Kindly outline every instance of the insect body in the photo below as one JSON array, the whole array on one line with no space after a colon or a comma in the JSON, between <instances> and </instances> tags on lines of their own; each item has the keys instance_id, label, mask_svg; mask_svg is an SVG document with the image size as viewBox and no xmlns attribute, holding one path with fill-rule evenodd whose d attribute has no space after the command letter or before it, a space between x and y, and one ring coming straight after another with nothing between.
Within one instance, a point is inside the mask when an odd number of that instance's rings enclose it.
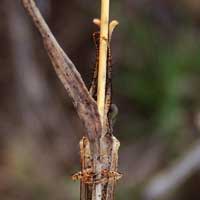
<instances>
[{"instance_id":1,"label":"insect body","mask_svg":"<svg viewBox=\"0 0 200 200\"><path fill-rule=\"evenodd\" d=\"M112 78L111 80L112 72L112 61L110 45L110 37L108 41L107 60L107 68L106 79L105 104L105 108L104 113L106 117L107 115L107 122L108 132L112 132L112 123L111 123L109 118L112 105ZM89 90L91 96L97 101L97 86L98 80L97 82L98 77L99 53L100 32L96 32L94 33L93 34L93 38L96 50L96 61L94 69L93 77L91 86Z\"/></svg>"},{"instance_id":2,"label":"insect body","mask_svg":"<svg viewBox=\"0 0 200 200\"><path fill-rule=\"evenodd\" d=\"M101 171L101 178L99 179L95 178L98 176L92 170L92 168L89 168L82 171L78 172L73 175L72 176L72 180L77 181L75 180L79 180L86 184L94 184L105 183L111 181L115 181L119 180L122 176L122 174L118 172L112 171L108 171L110 170L105 169Z\"/></svg>"},{"instance_id":3,"label":"insect body","mask_svg":"<svg viewBox=\"0 0 200 200\"><path fill-rule=\"evenodd\" d=\"M95 175L92 170L92 168L87 168L89 169L85 169L82 171L78 172L73 175L72 176L72 180L77 181L75 180L80 180L85 183L89 183L88 184L93 182Z\"/></svg>"}]
</instances>

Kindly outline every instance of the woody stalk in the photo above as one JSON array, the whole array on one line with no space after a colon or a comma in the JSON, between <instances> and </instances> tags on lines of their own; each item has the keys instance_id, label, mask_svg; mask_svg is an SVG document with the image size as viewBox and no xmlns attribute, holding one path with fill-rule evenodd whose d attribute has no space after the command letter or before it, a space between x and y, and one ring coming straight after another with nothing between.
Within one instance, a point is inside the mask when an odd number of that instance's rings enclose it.
<instances>
[{"instance_id":1,"label":"woody stalk","mask_svg":"<svg viewBox=\"0 0 200 200\"><path fill-rule=\"evenodd\" d=\"M80 180L81 184L81 193L80 191L81 200L114 200L114 189L116 181L122 176L117 172L118 168L118 155L119 141L113 136L112 129L110 126L110 117L109 113L112 105L109 102L111 98L111 93L106 93L108 82L108 53L112 32L117 24L117 21L112 21L109 25L109 0L101 0L101 20L95 19L94 23L100 26L100 35L98 73L97 95L97 99L95 100L88 90L80 74L70 59L65 53L56 40L45 21L36 5L34 0L21 0L22 4L34 23L35 26L41 35L44 46L53 66L67 93L71 98L74 106L80 119L82 122L85 129L86 135L80 142L81 170L72 177L75 180Z\"/></svg>"},{"instance_id":2,"label":"woody stalk","mask_svg":"<svg viewBox=\"0 0 200 200\"><path fill-rule=\"evenodd\" d=\"M107 126L106 128L107 113L105 113L105 102L106 87L107 67L107 62L108 56L107 58L108 45L110 45L110 41L112 33L115 27L118 23L115 21L117 23L111 23L111 29L113 29L109 31L109 14L110 0L101 0L101 17L99 23L98 20L96 20L92 21L100 26L100 42L99 47L100 45L99 52L98 78L97 91L97 100L98 112L99 110L101 124L103 128L102 130L100 142L100 151L101 157L105 152L109 153L105 144L108 142L104 141L104 137L108 130ZM99 200L100 200L104 198L107 199L109 194L107 194L107 191L102 191L102 184L97 184L95 190L95 197L92 199ZM101 162L96 170L97 172L101 172L103 166L101 166ZM108 196L107 197L103 197L104 193ZM110 159L107 158L104 162L106 162ZM103 164L107 166L108 162ZM101 161L103 162L103 159ZM110 36L109 34L110 31Z\"/></svg>"}]
</instances>

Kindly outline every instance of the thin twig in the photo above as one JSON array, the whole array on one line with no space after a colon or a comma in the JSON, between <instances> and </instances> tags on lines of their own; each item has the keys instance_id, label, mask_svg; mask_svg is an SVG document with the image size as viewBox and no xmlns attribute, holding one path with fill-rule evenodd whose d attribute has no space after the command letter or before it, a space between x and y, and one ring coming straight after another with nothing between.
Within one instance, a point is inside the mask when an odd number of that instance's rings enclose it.
<instances>
[{"instance_id":1,"label":"thin twig","mask_svg":"<svg viewBox=\"0 0 200 200\"><path fill-rule=\"evenodd\" d=\"M102 124L103 124L104 120L104 114L105 96L106 77L107 58L107 52L109 39L108 38L109 20L109 0L101 0L101 14L100 33L100 42L99 57L99 61L98 80L97 99L97 103L99 111Z\"/></svg>"},{"instance_id":2,"label":"thin twig","mask_svg":"<svg viewBox=\"0 0 200 200\"><path fill-rule=\"evenodd\" d=\"M105 101L105 97L106 83L107 63L107 53L109 38L108 40L109 18L109 6L110 0L101 0L101 6L100 35L100 41L99 58L98 77L97 96L97 103L100 116L101 123L103 128L102 130L106 129L105 128L104 125L104 121ZM95 193L93 197L94 200L101 200L102 198L102 184L96 184L95 187ZM101 178L101 163L100 161L98 167L97 165L95 171L100 176L97 178ZM101 147L101 141L100 144L100 154L102 154ZM101 132L102 137L103 135L105 131Z\"/></svg>"}]
</instances>

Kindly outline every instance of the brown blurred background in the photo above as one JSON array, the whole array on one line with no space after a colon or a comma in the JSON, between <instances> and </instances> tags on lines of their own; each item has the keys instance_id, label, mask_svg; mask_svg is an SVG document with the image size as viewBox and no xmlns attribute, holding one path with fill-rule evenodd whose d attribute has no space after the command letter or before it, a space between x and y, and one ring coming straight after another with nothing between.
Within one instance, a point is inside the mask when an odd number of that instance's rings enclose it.
<instances>
[{"instance_id":1,"label":"brown blurred background","mask_svg":"<svg viewBox=\"0 0 200 200\"><path fill-rule=\"evenodd\" d=\"M120 170L124 175L117 185L116 194L116 199L153 200L196 200L200 198L200 104L200 0L184 0L180 1L164 0L111 0L111 19L116 19L121 23L114 33L112 42L113 62L113 97L120 110L115 129L115 135L121 141L120 154ZM0 9L0 104L0 200L71 200L79 198L79 184L70 180L70 175L80 169L79 162L79 150L78 143L83 135L84 131L70 100L56 75L44 49L40 36L22 7L19 0L1 0ZM92 19L98 17L100 12L100 1L88 0L83 1L79 0L68 1L60 0L37 0L38 6L58 41L77 67L87 85L91 82L92 70L95 60L95 49L92 40L92 33L98 29L92 23Z\"/></svg>"}]
</instances>

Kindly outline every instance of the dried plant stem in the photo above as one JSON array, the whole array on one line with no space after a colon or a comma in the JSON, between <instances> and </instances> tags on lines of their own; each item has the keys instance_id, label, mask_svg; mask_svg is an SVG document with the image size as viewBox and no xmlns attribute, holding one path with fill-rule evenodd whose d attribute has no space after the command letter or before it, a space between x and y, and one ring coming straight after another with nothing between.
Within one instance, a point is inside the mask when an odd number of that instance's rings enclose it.
<instances>
[{"instance_id":1,"label":"dried plant stem","mask_svg":"<svg viewBox=\"0 0 200 200\"><path fill-rule=\"evenodd\" d=\"M109 19L109 0L101 0L101 14L100 33L100 42L99 59L99 63L98 80L97 99L97 103L99 111L102 124L103 124L104 118L104 114L105 98L105 94L106 76L107 58L108 40Z\"/></svg>"},{"instance_id":2,"label":"dried plant stem","mask_svg":"<svg viewBox=\"0 0 200 200\"><path fill-rule=\"evenodd\" d=\"M106 182L95 182L95 179L99 180L103 177L102 173L102 169L111 172L117 172L118 164L118 154L119 142L113 135L107 124L108 119L107 112L105 112L105 104L107 61L107 54L109 42L109 31L111 35L117 22L111 22L109 27L109 0L102 0L101 5L100 36L100 44L99 63L97 95L97 104L89 93L79 73L72 62L64 52L57 42L35 4L34 0L21 0L24 7L32 19L36 27L39 31L42 37L45 48L57 74L64 86L68 94L72 99L78 114L83 123L87 133L87 138L83 138L80 144L81 151L82 171L92 168L92 173L95 174L95 178L90 185L81 180L81 200L114 200L114 188L116 180L109 177L106 178Z\"/></svg>"},{"instance_id":3,"label":"dried plant stem","mask_svg":"<svg viewBox=\"0 0 200 200\"><path fill-rule=\"evenodd\" d=\"M108 39L109 19L109 8L110 0L101 0L101 6L100 35L100 41L99 60L98 77L97 96L97 104L100 116L101 123L103 128L104 124L105 96L106 81L107 63L107 59ZM101 200L102 198L102 184L96 184L95 187L95 192L93 197L91 198L94 200ZM95 170L98 175L101 176L101 162L99 162L99 163ZM100 154L102 154L101 142L100 140ZM97 177L100 178L102 177Z\"/></svg>"}]
</instances>

